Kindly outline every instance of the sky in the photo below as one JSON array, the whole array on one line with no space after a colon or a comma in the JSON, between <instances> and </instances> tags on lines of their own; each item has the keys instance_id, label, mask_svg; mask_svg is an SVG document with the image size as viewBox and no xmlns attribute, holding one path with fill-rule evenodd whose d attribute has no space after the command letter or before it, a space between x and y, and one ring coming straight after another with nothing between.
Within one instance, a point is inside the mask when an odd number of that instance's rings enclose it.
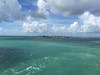
<instances>
[{"instance_id":1,"label":"sky","mask_svg":"<svg viewBox=\"0 0 100 75\"><path fill-rule=\"evenodd\" d=\"M92 37L92 36L96 37L99 36L100 38L100 0L0 0L0 35L16 35L20 36L20 35L24 36L46 35L50 35L67 36L88 36Z\"/></svg>"}]
</instances>

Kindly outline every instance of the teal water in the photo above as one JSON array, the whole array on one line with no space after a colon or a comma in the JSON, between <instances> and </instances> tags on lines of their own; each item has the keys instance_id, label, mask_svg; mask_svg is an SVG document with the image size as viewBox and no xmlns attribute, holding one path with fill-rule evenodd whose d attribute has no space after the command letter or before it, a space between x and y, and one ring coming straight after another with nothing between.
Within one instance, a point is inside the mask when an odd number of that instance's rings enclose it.
<instances>
[{"instance_id":1,"label":"teal water","mask_svg":"<svg viewBox=\"0 0 100 75\"><path fill-rule=\"evenodd\" d=\"M30 37L0 37L0 75L100 75L100 38L68 38L60 39L48 38Z\"/></svg>"}]
</instances>

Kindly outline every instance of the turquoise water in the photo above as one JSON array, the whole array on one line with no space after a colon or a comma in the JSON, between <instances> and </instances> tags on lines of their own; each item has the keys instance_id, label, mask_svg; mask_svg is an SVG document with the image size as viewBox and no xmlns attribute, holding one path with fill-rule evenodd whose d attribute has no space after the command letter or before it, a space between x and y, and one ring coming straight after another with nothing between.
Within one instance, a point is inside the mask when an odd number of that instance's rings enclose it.
<instances>
[{"instance_id":1,"label":"turquoise water","mask_svg":"<svg viewBox=\"0 0 100 75\"><path fill-rule=\"evenodd\" d=\"M50 38L32 37L0 37L0 75L100 75L100 38L93 38L95 39L89 38L70 38L58 39Z\"/></svg>"}]
</instances>

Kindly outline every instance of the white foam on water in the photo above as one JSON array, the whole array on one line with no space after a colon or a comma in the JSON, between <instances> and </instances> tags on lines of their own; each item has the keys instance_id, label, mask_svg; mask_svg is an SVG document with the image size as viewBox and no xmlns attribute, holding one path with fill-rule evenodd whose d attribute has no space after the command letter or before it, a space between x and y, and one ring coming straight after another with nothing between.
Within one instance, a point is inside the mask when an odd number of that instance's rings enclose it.
<instances>
[{"instance_id":1,"label":"white foam on water","mask_svg":"<svg viewBox=\"0 0 100 75\"><path fill-rule=\"evenodd\" d=\"M28 67L20 71L17 71L13 70L13 72L17 73L15 74L20 74L24 72L27 72L27 74L30 74L30 72L33 73L35 73L41 70L41 68L39 67L32 66L28 66Z\"/></svg>"},{"instance_id":2,"label":"white foam on water","mask_svg":"<svg viewBox=\"0 0 100 75\"><path fill-rule=\"evenodd\" d=\"M48 60L50 58L48 57L44 57L45 60Z\"/></svg>"},{"instance_id":3,"label":"white foam on water","mask_svg":"<svg viewBox=\"0 0 100 75\"><path fill-rule=\"evenodd\" d=\"M46 56L48 57L43 57L43 58L36 61L37 62L30 63L30 65L25 67L25 65L27 64L23 63L20 64L16 67L14 67L9 69L5 71L5 74L9 72L14 73L16 75L17 75L21 74L26 73L27 75L34 74L36 73L44 70L48 64L53 63L57 62L55 61L59 59L56 57L52 57ZM19 71L20 66L23 68L24 67L26 68L22 69L20 69Z\"/></svg>"},{"instance_id":4,"label":"white foam on water","mask_svg":"<svg viewBox=\"0 0 100 75\"><path fill-rule=\"evenodd\" d=\"M32 67L32 69L40 71L38 70L41 70L41 68L37 67Z\"/></svg>"},{"instance_id":5,"label":"white foam on water","mask_svg":"<svg viewBox=\"0 0 100 75\"><path fill-rule=\"evenodd\" d=\"M30 66L25 69L28 70L32 68L32 66Z\"/></svg>"},{"instance_id":6,"label":"white foam on water","mask_svg":"<svg viewBox=\"0 0 100 75\"><path fill-rule=\"evenodd\" d=\"M100 41L91 41L91 42L100 44Z\"/></svg>"},{"instance_id":7,"label":"white foam on water","mask_svg":"<svg viewBox=\"0 0 100 75\"><path fill-rule=\"evenodd\" d=\"M45 60L58 60L58 57L44 57Z\"/></svg>"},{"instance_id":8,"label":"white foam on water","mask_svg":"<svg viewBox=\"0 0 100 75\"><path fill-rule=\"evenodd\" d=\"M98 57L94 54L90 53L64 53L64 57L69 57L67 56L71 57L70 56L72 57L72 55L74 59L74 57L83 58L94 58Z\"/></svg>"},{"instance_id":9,"label":"white foam on water","mask_svg":"<svg viewBox=\"0 0 100 75\"><path fill-rule=\"evenodd\" d=\"M78 57L88 59L93 59L97 57L95 54L87 53L81 53L77 54Z\"/></svg>"},{"instance_id":10,"label":"white foam on water","mask_svg":"<svg viewBox=\"0 0 100 75\"><path fill-rule=\"evenodd\" d=\"M50 63L56 63L59 59L59 57L44 57L44 59L47 63L45 64Z\"/></svg>"},{"instance_id":11,"label":"white foam on water","mask_svg":"<svg viewBox=\"0 0 100 75\"><path fill-rule=\"evenodd\" d=\"M96 57L96 55L88 53L86 53L85 56L88 57Z\"/></svg>"}]
</instances>

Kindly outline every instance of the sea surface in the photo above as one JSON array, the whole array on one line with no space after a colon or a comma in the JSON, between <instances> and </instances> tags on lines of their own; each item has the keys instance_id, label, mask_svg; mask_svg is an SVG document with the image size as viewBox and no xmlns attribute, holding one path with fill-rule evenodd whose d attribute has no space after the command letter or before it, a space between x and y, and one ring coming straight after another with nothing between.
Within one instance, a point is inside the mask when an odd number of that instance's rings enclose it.
<instances>
[{"instance_id":1,"label":"sea surface","mask_svg":"<svg viewBox=\"0 0 100 75\"><path fill-rule=\"evenodd\" d=\"M6 37L2 36L1 38L0 36L0 75L100 75L100 38L53 38L41 37L21 36L17 37L15 36L11 37L11 36Z\"/></svg>"}]
</instances>

